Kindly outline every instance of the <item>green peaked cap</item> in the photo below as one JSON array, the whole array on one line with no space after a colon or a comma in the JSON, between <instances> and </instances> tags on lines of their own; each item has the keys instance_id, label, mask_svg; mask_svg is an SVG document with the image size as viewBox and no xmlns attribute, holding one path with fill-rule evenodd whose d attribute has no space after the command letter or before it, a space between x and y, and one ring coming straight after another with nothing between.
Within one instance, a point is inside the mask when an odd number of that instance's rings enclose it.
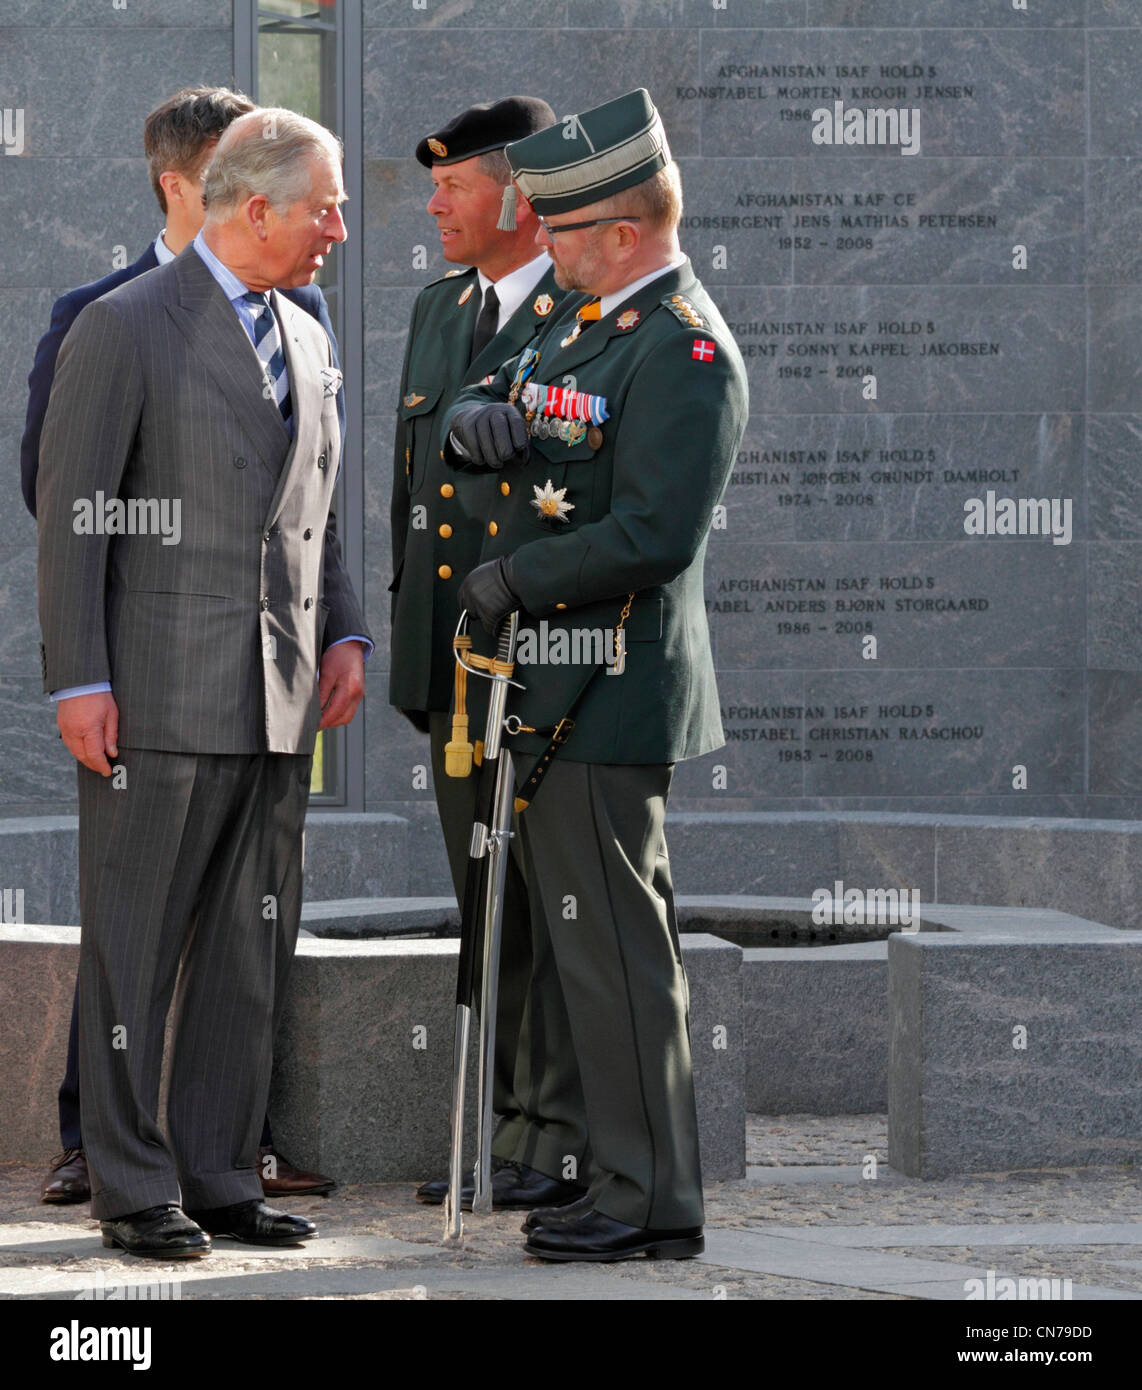
<instances>
[{"instance_id":1,"label":"green peaked cap","mask_svg":"<svg viewBox=\"0 0 1142 1390\"><path fill-rule=\"evenodd\" d=\"M672 160L662 121L646 89L641 88L577 115L559 118L553 126L505 146L514 181L505 191L500 227L507 230L514 228L514 186L518 187L540 216L569 211L601 200L652 177Z\"/></svg>"}]
</instances>

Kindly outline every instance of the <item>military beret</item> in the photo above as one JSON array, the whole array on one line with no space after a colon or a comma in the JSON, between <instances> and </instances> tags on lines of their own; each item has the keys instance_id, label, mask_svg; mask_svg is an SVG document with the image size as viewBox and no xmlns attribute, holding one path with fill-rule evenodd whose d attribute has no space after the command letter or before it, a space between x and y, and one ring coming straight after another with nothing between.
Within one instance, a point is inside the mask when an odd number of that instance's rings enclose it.
<instances>
[{"instance_id":1,"label":"military beret","mask_svg":"<svg viewBox=\"0 0 1142 1390\"><path fill-rule=\"evenodd\" d=\"M539 216L572 210L596 202L648 179L672 161L663 124L647 90L641 88L580 114L563 118L559 124L509 144L505 151L517 186Z\"/></svg>"},{"instance_id":2,"label":"military beret","mask_svg":"<svg viewBox=\"0 0 1142 1390\"><path fill-rule=\"evenodd\" d=\"M415 157L425 167L452 164L503 148L511 142L521 140L554 124L556 115L544 100L526 96L511 96L495 102L476 104L466 109L437 131L423 138L416 146Z\"/></svg>"}]
</instances>

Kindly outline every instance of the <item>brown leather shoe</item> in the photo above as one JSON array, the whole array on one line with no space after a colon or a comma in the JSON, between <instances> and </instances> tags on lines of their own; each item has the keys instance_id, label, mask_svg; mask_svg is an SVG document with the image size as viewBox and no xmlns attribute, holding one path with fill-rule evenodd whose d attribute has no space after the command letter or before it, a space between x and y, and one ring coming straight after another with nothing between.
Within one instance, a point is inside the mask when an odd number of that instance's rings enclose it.
<instances>
[{"instance_id":1,"label":"brown leather shoe","mask_svg":"<svg viewBox=\"0 0 1142 1390\"><path fill-rule=\"evenodd\" d=\"M335 1180L316 1173L303 1171L296 1168L273 1147L261 1147L258 1151L258 1169L264 1196L328 1195L337 1185Z\"/></svg>"},{"instance_id":2,"label":"brown leather shoe","mask_svg":"<svg viewBox=\"0 0 1142 1390\"><path fill-rule=\"evenodd\" d=\"M47 1204L66 1204L84 1202L90 1200L90 1181L85 1153L82 1148L69 1148L52 1160L51 1168L41 1187L41 1202Z\"/></svg>"}]
</instances>

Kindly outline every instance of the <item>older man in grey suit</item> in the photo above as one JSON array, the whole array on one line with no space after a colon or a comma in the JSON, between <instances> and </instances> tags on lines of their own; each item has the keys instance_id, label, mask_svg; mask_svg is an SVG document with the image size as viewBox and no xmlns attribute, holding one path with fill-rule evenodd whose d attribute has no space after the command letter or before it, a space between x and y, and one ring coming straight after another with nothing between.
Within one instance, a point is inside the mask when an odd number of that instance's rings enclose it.
<instances>
[{"instance_id":1,"label":"older man in grey suit","mask_svg":"<svg viewBox=\"0 0 1142 1390\"><path fill-rule=\"evenodd\" d=\"M204 181L206 225L176 260L115 290L83 311L63 344L43 434L37 500L40 535L39 583L45 689L57 699L60 734L78 761L81 914L80 1067L94 1216L101 1219L104 1245L164 1258L208 1254L213 1234L274 1246L311 1237L314 1224L264 1204L255 1159L270 1077L273 1024L289 971L300 918L302 833L316 730L349 722L364 691L363 658L372 643L342 560L329 508L341 453L336 398L340 380L324 330L271 287L310 284L332 244L345 238L339 144L327 130L293 113L270 108L241 117L224 134ZM165 1017L179 976L168 1109L169 1145L156 1120Z\"/></svg>"}]
</instances>

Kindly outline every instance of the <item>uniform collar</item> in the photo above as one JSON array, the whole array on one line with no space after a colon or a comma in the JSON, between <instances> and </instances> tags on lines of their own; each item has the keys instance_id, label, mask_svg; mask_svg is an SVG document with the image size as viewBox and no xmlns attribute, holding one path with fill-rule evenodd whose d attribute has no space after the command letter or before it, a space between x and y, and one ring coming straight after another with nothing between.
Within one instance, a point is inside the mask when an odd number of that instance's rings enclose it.
<instances>
[{"instance_id":1,"label":"uniform collar","mask_svg":"<svg viewBox=\"0 0 1142 1390\"><path fill-rule=\"evenodd\" d=\"M680 252L674 260L643 277L602 298L600 302L600 318L604 319L613 311L655 280L664 276L684 264L687 259L684 253Z\"/></svg>"},{"instance_id":2,"label":"uniform collar","mask_svg":"<svg viewBox=\"0 0 1142 1390\"><path fill-rule=\"evenodd\" d=\"M551 267L551 262L546 252L541 252L538 256L494 282L477 268L481 300L488 286L494 284L500 307L498 326L503 327Z\"/></svg>"}]
</instances>

